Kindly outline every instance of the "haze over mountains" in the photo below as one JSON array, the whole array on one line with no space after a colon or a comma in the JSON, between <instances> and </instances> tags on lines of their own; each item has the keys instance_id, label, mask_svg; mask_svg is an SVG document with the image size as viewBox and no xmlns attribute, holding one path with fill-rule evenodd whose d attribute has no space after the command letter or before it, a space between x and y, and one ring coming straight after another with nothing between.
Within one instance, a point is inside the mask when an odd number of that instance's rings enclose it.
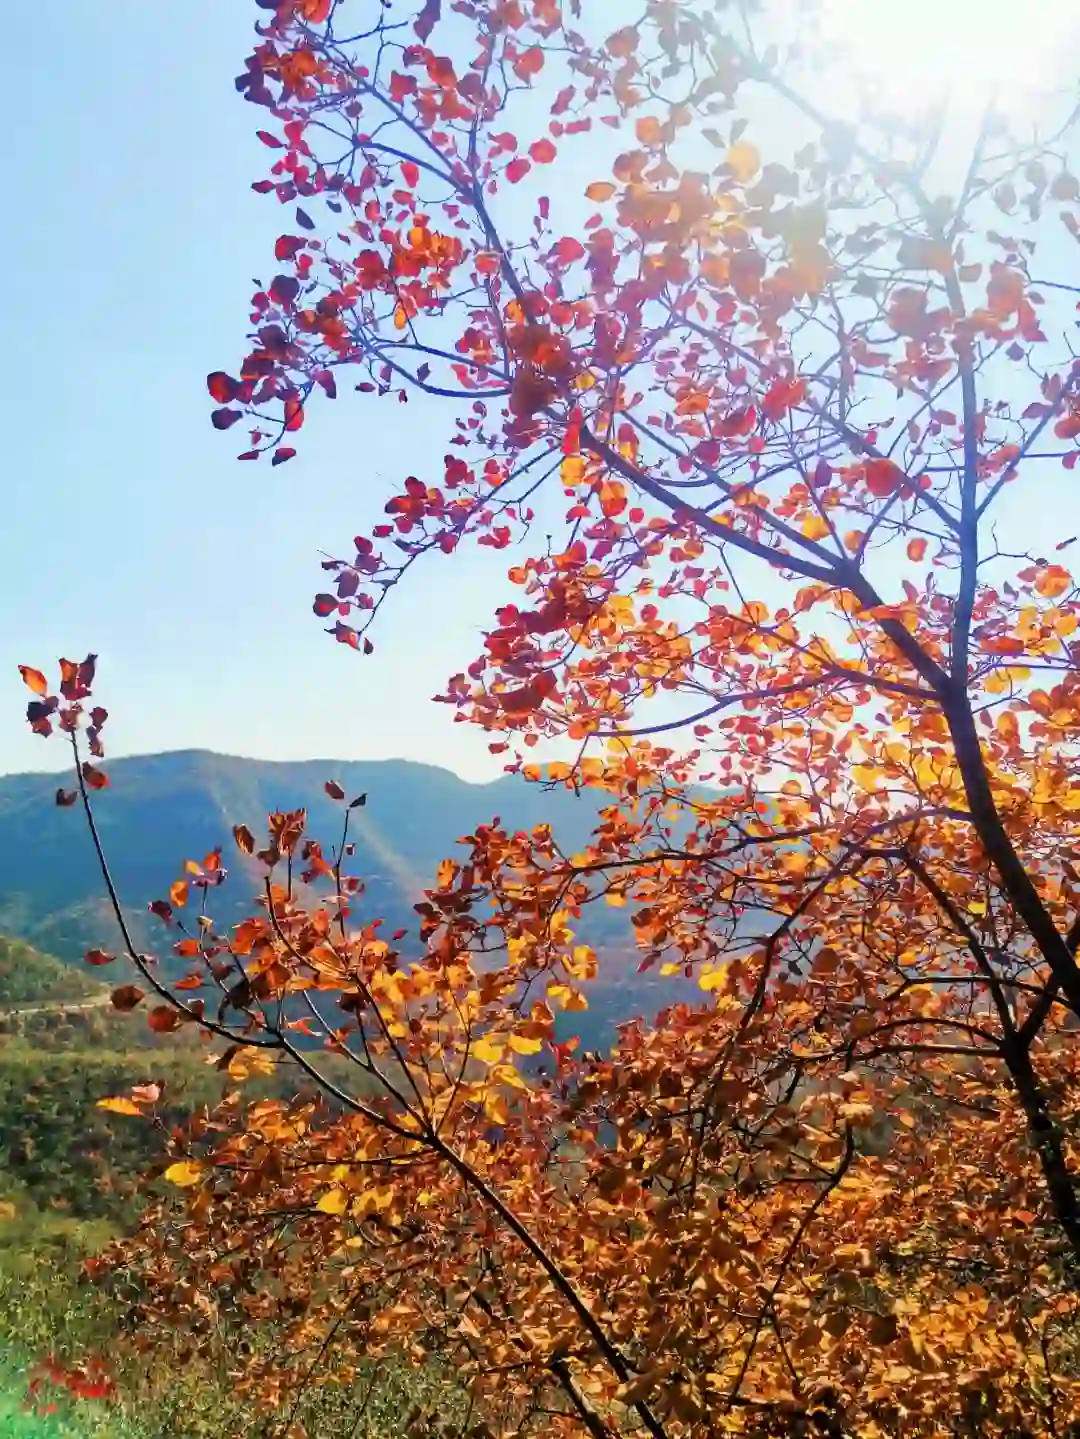
<instances>
[{"instance_id":1,"label":"haze over mountains","mask_svg":"<svg viewBox=\"0 0 1080 1439\"><path fill-rule=\"evenodd\" d=\"M165 896L187 858L198 859L219 844L226 864L235 866L237 854L231 835L233 825L246 822L258 838L270 811L308 808L310 832L330 846L340 835L341 807L324 794L324 781L334 778L350 797L367 794L367 806L353 811L349 835L357 847L350 871L363 877L367 888L360 916L383 919L385 934L401 927L416 933L415 903L432 883L439 860L454 852L457 839L497 817L512 831L549 822L559 842L571 852L585 846L607 797L600 791L546 791L513 775L485 784L470 784L443 768L406 761L346 762L267 762L198 751L180 751L119 760L109 763L110 787L95 798L95 814L114 878L141 948L162 953L166 948L160 924L146 913L149 901ZM70 783L53 773L0 776L0 934L15 935L68 962L79 963L88 947L116 947L119 939L81 811L55 805L57 783ZM674 997L689 998L685 983L637 975L627 911L592 906L581 938L625 957L604 973L602 1006L609 1021L655 1010ZM238 875L228 886L229 904L214 909L216 918L239 918L252 904L252 885Z\"/></svg>"}]
</instances>

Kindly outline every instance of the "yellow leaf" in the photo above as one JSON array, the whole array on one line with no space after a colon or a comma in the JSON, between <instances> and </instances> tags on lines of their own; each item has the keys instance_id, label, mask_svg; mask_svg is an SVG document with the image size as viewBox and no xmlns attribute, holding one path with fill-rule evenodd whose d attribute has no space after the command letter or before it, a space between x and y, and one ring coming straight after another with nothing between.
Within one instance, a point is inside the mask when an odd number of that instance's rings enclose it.
<instances>
[{"instance_id":1,"label":"yellow leaf","mask_svg":"<svg viewBox=\"0 0 1080 1439\"><path fill-rule=\"evenodd\" d=\"M542 1040L512 1033L509 1039L510 1048L518 1054L531 1055L540 1052L542 1045Z\"/></svg>"},{"instance_id":2,"label":"yellow leaf","mask_svg":"<svg viewBox=\"0 0 1080 1439\"><path fill-rule=\"evenodd\" d=\"M14 1219L17 1213L15 1205L8 1201L2 1201L0 1204L0 1221L9 1221Z\"/></svg>"},{"instance_id":3,"label":"yellow leaf","mask_svg":"<svg viewBox=\"0 0 1080 1439\"><path fill-rule=\"evenodd\" d=\"M747 141L740 141L729 148L726 157L726 162L738 182L744 183L753 178L760 168L760 154L756 146Z\"/></svg>"},{"instance_id":4,"label":"yellow leaf","mask_svg":"<svg viewBox=\"0 0 1080 1439\"><path fill-rule=\"evenodd\" d=\"M702 974L698 982L699 987L702 991L709 992L722 986L725 979L726 966L719 966L709 970Z\"/></svg>"},{"instance_id":5,"label":"yellow leaf","mask_svg":"<svg viewBox=\"0 0 1080 1439\"><path fill-rule=\"evenodd\" d=\"M169 1182L181 1188L191 1187L199 1183L207 1173L207 1166L195 1161L180 1161L170 1166L166 1170L163 1177Z\"/></svg>"},{"instance_id":6,"label":"yellow leaf","mask_svg":"<svg viewBox=\"0 0 1080 1439\"><path fill-rule=\"evenodd\" d=\"M581 455L567 455L561 463L560 476L561 482L568 487L572 487L581 483L585 476L586 470L586 463Z\"/></svg>"},{"instance_id":7,"label":"yellow leaf","mask_svg":"<svg viewBox=\"0 0 1080 1439\"><path fill-rule=\"evenodd\" d=\"M348 1197L345 1190L338 1187L329 1190L321 1196L316 1205L316 1209L320 1212L332 1215L340 1215L346 1212Z\"/></svg>"},{"instance_id":8,"label":"yellow leaf","mask_svg":"<svg viewBox=\"0 0 1080 1439\"><path fill-rule=\"evenodd\" d=\"M507 1123L509 1116L508 1108L504 1097L496 1091L485 1094L484 1105L485 1114L492 1122L502 1125Z\"/></svg>"},{"instance_id":9,"label":"yellow leaf","mask_svg":"<svg viewBox=\"0 0 1080 1439\"><path fill-rule=\"evenodd\" d=\"M484 1036L472 1044L470 1052L471 1056L486 1064L497 1064L503 1057L503 1047L495 1043L488 1037Z\"/></svg>"},{"instance_id":10,"label":"yellow leaf","mask_svg":"<svg viewBox=\"0 0 1080 1439\"><path fill-rule=\"evenodd\" d=\"M811 540L819 540L829 535L829 527L825 520L818 514L811 514L803 521L802 532L805 537Z\"/></svg>"},{"instance_id":11,"label":"yellow leaf","mask_svg":"<svg viewBox=\"0 0 1080 1439\"><path fill-rule=\"evenodd\" d=\"M142 1117L143 1112L138 1105L131 1100L123 1097L111 1097L98 1100L95 1107L103 1110L123 1115Z\"/></svg>"}]
</instances>

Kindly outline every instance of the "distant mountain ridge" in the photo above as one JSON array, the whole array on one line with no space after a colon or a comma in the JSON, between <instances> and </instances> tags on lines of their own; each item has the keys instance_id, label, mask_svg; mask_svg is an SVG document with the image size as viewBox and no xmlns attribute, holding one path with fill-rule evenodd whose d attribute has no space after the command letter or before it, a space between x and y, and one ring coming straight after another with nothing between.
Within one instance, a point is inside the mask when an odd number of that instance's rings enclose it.
<instances>
[{"instance_id":1,"label":"distant mountain ridge","mask_svg":"<svg viewBox=\"0 0 1080 1439\"><path fill-rule=\"evenodd\" d=\"M383 919L388 928L416 928L414 905L433 880L439 860L454 851L457 838L496 818L515 831L549 822L561 843L574 850L585 846L607 797L601 792L544 791L514 775L483 784L470 783L439 767L408 761L264 761L191 750L120 759L109 764L110 787L94 798L97 822L117 887L143 944L161 943L161 928L146 921L146 904L166 893L186 858L197 858L221 844L226 865L237 862L231 827L246 822L257 836L271 810L308 809L310 831L328 845L340 834L341 810L323 791L327 779L340 782L349 798L365 792L368 805L351 813L350 836L356 847L351 870L365 878L364 916ZM81 812L55 806L55 791L64 778L51 773L0 776L0 932L19 936L64 959L77 961L89 946L115 944L117 937ZM610 912L599 924L625 938L629 933L625 918ZM234 886L237 903L250 901L242 880Z\"/></svg>"},{"instance_id":2,"label":"distant mountain ridge","mask_svg":"<svg viewBox=\"0 0 1080 1439\"><path fill-rule=\"evenodd\" d=\"M110 786L95 797L95 816L113 876L139 949L168 958L172 940L146 909L151 900L165 897L187 858L199 859L220 844L225 864L236 869L239 857L232 838L233 825L243 823L264 836L266 816L276 810L308 809L309 831L326 845L337 844L343 811L323 790L326 780L336 780L350 798L366 793L367 805L351 812L350 835L356 849L349 868L365 880L366 892L355 912L362 920L382 919L387 935L402 927L415 937L418 920L413 906L433 883L439 860L462 850L455 841L496 818L513 831L547 823L568 853L585 847L610 796L602 791L545 790L511 774L483 784L470 783L440 767L405 760L276 762L188 750L121 759L109 763ZM71 964L79 964L87 948L119 948L120 940L81 811L55 805L57 786L71 783L55 773L0 776L0 935L13 935ZM600 982L592 992L590 1016L574 1015L577 1032L591 1044L613 1035L614 1023L641 1014L650 1015L674 1000L701 998L691 982L637 973L629 910L590 905L579 936L605 953ZM255 885L243 874L234 876L212 908L218 923L234 923L251 911ZM117 971L101 970L92 977L113 979Z\"/></svg>"}]
</instances>

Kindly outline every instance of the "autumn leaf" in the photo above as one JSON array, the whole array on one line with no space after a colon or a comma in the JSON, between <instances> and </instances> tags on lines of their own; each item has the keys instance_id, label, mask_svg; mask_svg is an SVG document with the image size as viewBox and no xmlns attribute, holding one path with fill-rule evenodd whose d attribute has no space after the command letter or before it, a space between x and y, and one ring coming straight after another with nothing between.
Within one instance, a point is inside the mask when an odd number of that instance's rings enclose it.
<instances>
[{"instance_id":1,"label":"autumn leaf","mask_svg":"<svg viewBox=\"0 0 1080 1439\"><path fill-rule=\"evenodd\" d=\"M96 1108L126 1116L143 1117L143 1112L138 1105L128 1098L120 1097L110 1097L96 1101Z\"/></svg>"},{"instance_id":2,"label":"autumn leaf","mask_svg":"<svg viewBox=\"0 0 1080 1439\"><path fill-rule=\"evenodd\" d=\"M105 772L95 767L88 762L84 762L81 767L83 779L88 787L93 790L100 790L109 786L109 779Z\"/></svg>"},{"instance_id":3,"label":"autumn leaf","mask_svg":"<svg viewBox=\"0 0 1080 1439\"><path fill-rule=\"evenodd\" d=\"M887 459L872 459L866 462L865 471L865 482L867 488L874 497L884 498L890 496L906 481L906 477L895 463Z\"/></svg>"},{"instance_id":4,"label":"autumn leaf","mask_svg":"<svg viewBox=\"0 0 1080 1439\"><path fill-rule=\"evenodd\" d=\"M163 1178L169 1183L181 1188L189 1188L198 1184L206 1177L208 1170L204 1164L194 1161L180 1161L171 1165L164 1171Z\"/></svg>"},{"instance_id":5,"label":"autumn leaf","mask_svg":"<svg viewBox=\"0 0 1080 1439\"><path fill-rule=\"evenodd\" d=\"M19 665L19 671L25 684L37 695L44 696L48 693L48 684L44 675L38 670L25 666Z\"/></svg>"},{"instance_id":6,"label":"autumn leaf","mask_svg":"<svg viewBox=\"0 0 1080 1439\"><path fill-rule=\"evenodd\" d=\"M485 1064L491 1065L499 1063L502 1059L504 1052L503 1045L493 1042L490 1038L485 1036L474 1041L471 1047L471 1056Z\"/></svg>"},{"instance_id":7,"label":"autumn leaf","mask_svg":"<svg viewBox=\"0 0 1080 1439\"><path fill-rule=\"evenodd\" d=\"M111 999L113 1007L123 1012L133 1010L145 996L145 992L137 986L129 984L118 987L112 992Z\"/></svg>"},{"instance_id":8,"label":"autumn leaf","mask_svg":"<svg viewBox=\"0 0 1080 1439\"><path fill-rule=\"evenodd\" d=\"M754 145L747 141L739 141L728 149L725 159L728 166L737 182L745 184L759 172L761 162L760 153Z\"/></svg>"}]
</instances>

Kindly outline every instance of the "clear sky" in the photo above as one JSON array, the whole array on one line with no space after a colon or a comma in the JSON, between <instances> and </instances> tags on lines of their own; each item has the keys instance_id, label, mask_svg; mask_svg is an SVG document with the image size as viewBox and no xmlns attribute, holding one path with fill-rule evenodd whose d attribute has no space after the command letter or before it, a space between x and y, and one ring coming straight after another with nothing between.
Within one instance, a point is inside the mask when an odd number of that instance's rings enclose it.
<instances>
[{"instance_id":1,"label":"clear sky","mask_svg":"<svg viewBox=\"0 0 1080 1439\"><path fill-rule=\"evenodd\" d=\"M210 428L205 372L233 368L242 353L253 276L269 274L272 241L292 215L248 188L265 170L267 153L253 137L259 115L236 95L232 82L251 46L251 0L113 0L103 9L79 0L52 0L45 6L10 6L4 17L7 103L0 362L5 409L0 559L0 773L62 765L64 749L31 736L21 718L27 695L16 673L19 662L50 670L59 655L100 654L99 697L109 707L111 755L196 746L268 758L407 756L441 763L473 778L498 772L482 735L427 701L445 677L474 658L507 556L473 550L455 563L437 563L386 617L375 656L363 661L323 636L309 604L320 583L319 550L348 552L351 535L368 527L393 483L440 469L451 417L414 399L407 409L353 397L315 407L295 460L279 469L236 464L237 438ZM1041 519L1074 524L1076 481L1054 468ZM863 17L884 12L881 0L832 0ZM1024 529L1033 515L1009 516Z\"/></svg>"},{"instance_id":2,"label":"clear sky","mask_svg":"<svg viewBox=\"0 0 1080 1439\"><path fill-rule=\"evenodd\" d=\"M5 409L0 547L0 773L64 764L64 750L26 730L19 662L49 670L58 656L99 653L99 696L110 710L111 755L195 746L268 758L426 757L473 777L498 772L482 736L427 701L445 676L472 661L505 555L432 566L428 583L388 616L376 655L364 661L333 644L311 612L321 550L347 552L401 475L441 468L449 417L351 397L317 408L294 461L280 468L236 464L237 438L211 429L204 376L212 368L233 369L243 352L252 277L270 272L272 243L292 214L248 187L265 172L267 151L253 138L259 114L237 96L232 83L251 47L254 5L245 0L114 0L104 9L80 0L53 0L41 7L12 6L4 18L7 85L0 362Z\"/></svg>"}]
</instances>

